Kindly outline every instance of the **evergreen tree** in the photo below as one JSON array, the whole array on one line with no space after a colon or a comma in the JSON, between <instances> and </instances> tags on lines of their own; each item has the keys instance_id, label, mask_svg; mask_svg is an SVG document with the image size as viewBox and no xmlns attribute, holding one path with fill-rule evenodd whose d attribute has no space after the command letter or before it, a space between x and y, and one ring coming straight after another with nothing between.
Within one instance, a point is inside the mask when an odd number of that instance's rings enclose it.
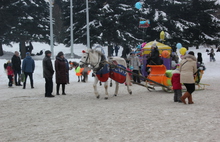
<instances>
[{"instance_id":1,"label":"evergreen tree","mask_svg":"<svg viewBox=\"0 0 220 142\"><path fill-rule=\"evenodd\" d=\"M33 1L27 0L21 0L17 1L9 1L10 9L9 16L6 15L5 19L11 19L11 22L6 25L10 28L6 28L5 35L5 36L8 40L8 43L13 42L18 42L20 43L20 47L21 57L24 58L26 50L25 49L25 41L34 41L45 42L49 42L49 23L48 16L49 18L49 13L48 2L47 4L45 0L31 0ZM4 3L2 4L6 4L8 3ZM7 5L6 8L8 8Z\"/></svg>"}]
</instances>

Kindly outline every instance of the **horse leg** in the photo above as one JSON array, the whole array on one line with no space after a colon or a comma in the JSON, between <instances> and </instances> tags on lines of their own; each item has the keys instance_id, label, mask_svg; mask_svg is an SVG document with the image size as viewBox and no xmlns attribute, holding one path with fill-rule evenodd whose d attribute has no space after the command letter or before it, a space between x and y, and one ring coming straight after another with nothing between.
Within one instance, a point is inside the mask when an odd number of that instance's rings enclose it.
<instances>
[{"instance_id":1,"label":"horse leg","mask_svg":"<svg viewBox=\"0 0 220 142\"><path fill-rule=\"evenodd\" d=\"M104 84L105 92L105 99L108 99L108 82L107 80Z\"/></svg>"},{"instance_id":2,"label":"horse leg","mask_svg":"<svg viewBox=\"0 0 220 142\"><path fill-rule=\"evenodd\" d=\"M80 76L78 76L78 82L80 82Z\"/></svg>"},{"instance_id":3,"label":"horse leg","mask_svg":"<svg viewBox=\"0 0 220 142\"><path fill-rule=\"evenodd\" d=\"M119 88L119 83L115 81L115 91L114 96L117 96Z\"/></svg>"},{"instance_id":4,"label":"horse leg","mask_svg":"<svg viewBox=\"0 0 220 142\"><path fill-rule=\"evenodd\" d=\"M96 98L99 99L100 95L98 94L97 87L98 79L99 78L95 77L93 86L95 95L96 95Z\"/></svg>"},{"instance_id":5,"label":"horse leg","mask_svg":"<svg viewBox=\"0 0 220 142\"><path fill-rule=\"evenodd\" d=\"M126 73L126 78L127 90L129 94L132 94L132 92L130 88L129 87L130 82L131 84L129 75L130 74Z\"/></svg>"}]
</instances>

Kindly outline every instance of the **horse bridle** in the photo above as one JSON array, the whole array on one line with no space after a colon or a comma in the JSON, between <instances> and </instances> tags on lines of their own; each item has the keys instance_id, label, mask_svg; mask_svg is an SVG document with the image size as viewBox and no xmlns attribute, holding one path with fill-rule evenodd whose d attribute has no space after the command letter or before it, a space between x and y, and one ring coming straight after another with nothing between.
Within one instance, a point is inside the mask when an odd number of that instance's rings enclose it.
<instances>
[{"instance_id":1,"label":"horse bridle","mask_svg":"<svg viewBox=\"0 0 220 142\"><path fill-rule=\"evenodd\" d=\"M85 53L88 54L86 59L85 62L81 61L80 62L84 63L82 64L89 66L87 65L91 65L92 68L90 69L97 71L100 69L103 63L102 62L102 56L101 59L98 57L98 60L96 64L94 65L91 64L90 60L91 61L89 58L89 53ZM99 65L96 69L95 67L99 64ZM89 61L90 63L88 63L88 59ZM100 55L103 56L105 55Z\"/></svg>"}]
</instances>

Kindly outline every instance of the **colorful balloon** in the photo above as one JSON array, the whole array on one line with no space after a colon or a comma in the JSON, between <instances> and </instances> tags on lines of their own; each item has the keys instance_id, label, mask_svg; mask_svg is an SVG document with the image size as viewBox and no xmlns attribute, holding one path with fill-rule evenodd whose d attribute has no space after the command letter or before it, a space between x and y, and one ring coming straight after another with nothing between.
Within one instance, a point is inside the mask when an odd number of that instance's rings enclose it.
<instances>
[{"instance_id":1,"label":"colorful balloon","mask_svg":"<svg viewBox=\"0 0 220 142\"><path fill-rule=\"evenodd\" d=\"M187 50L185 47L182 47L179 51L179 52L181 55L185 55Z\"/></svg>"},{"instance_id":2,"label":"colorful balloon","mask_svg":"<svg viewBox=\"0 0 220 142\"><path fill-rule=\"evenodd\" d=\"M135 8L140 9L142 8L142 3L141 2L137 2L135 5Z\"/></svg>"},{"instance_id":3,"label":"colorful balloon","mask_svg":"<svg viewBox=\"0 0 220 142\"><path fill-rule=\"evenodd\" d=\"M148 22L146 21L140 21L140 24L146 24Z\"/></svg>"},{"instance_id":4,"label":"colorful balloon","mask_svg":"<svg viewBox=\"0 0 220 142\"><path fill-rule=\"evenodd\" d=\"M177 43L176 45L177 49L181 49L182 48L182 44L181 43Z\"/></svg>"},{"instance_id":5,"label":"colorful balloon","mask_svg":"<svg viewBox=\"0 0 220 142\"><path fill-rule=\"evenodd\" d=\"M167 50L163 50L165 51L162 51L161 55L163 58L167 58L171 55L170 54Z\"/></svg>"},{"instance_id":6,"label":"colorful balloon","mask_svg":"<svg viewBox=\"0 0 220 142\"><path fill-rule=\"evenodd\" d=\"M146 43L147 42L142 43L141 47L143 47L147 44Z\"/></svg>"},{"instance_id":7,"label":"colorful balloon","mask_svg":"<svg viewBox=\"0 0 220 142\"><path fill-rule=\"evenodd\" d=\"M163 41L164 41L165 37L165 32L163 31L161 31L160 36L160 40Z\"/></svg>"}]
</instances>

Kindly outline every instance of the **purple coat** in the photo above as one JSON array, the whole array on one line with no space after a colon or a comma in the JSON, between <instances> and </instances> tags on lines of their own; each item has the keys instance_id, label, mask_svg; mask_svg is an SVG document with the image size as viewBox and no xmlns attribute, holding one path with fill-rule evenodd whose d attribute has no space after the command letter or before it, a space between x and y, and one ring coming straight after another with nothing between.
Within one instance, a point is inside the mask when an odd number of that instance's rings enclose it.
<instances>
[{"instance_id":1,"label":"purple coat","mask_svg":"<svg viewBox=\"0 0 220 142\"><path fill-rule=\"evenodd\" d=\"M67 74L68 72L66 68L65 60L59 57L56 57L55 64L56 78L56 83L59 84L66 84L67 82Z\"/></svg>"}]
</instances>

